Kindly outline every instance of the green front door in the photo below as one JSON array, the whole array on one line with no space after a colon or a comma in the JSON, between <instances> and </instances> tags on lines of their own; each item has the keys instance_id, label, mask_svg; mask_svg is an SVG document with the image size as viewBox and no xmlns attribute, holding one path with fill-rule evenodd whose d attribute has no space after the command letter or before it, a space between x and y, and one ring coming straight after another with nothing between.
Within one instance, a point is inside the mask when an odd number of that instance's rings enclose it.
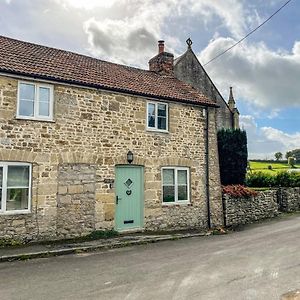
<instances>
[{"instance_id":1,"label":"green front door","mask_svg":"<svg viewBox=\"0 0 300 300\"><path fill-rule=\"evenodd\" d=\"M120 231L130 229L138 229L143 227L143 220L144 198L144 182L143 175L144 171L143 167L137 166L131 166L117 166L116 169L115 187L116 195L116 205L115 226L117 231Z\"/></svg>"}]
</instances>

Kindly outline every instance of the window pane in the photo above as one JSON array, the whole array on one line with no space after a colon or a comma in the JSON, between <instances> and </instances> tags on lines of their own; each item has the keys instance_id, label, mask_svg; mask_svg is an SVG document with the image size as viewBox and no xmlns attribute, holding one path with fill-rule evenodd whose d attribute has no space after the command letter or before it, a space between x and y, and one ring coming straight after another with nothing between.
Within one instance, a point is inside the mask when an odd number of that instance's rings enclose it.
<instances>
[{"instance_id":1,"label":"window pane","mask_svg":"<svg viewBox=\"0 0 300 300\"><path fill-rule=\"evenodd\" d=\"M8 166L8 172L7 177L8 175L7 182L7 186L10 187L29 187L29 166Z\"/></svg>"},{"instance_id":2,"label":"window pane","mask_svg":"<svg viewBox=\"0 0 300 300\"><path fill-rule=\"evenodd\" d=\"M174 185L174 169L163 169L163 185Z\"/></svg>"},{"instance_id":3,"label":"window pane","mask_svg":"<svg viewBox=\"0 0 300 300\"><path fill-rule=\"evenodd\" d=\"M29 84L20 83L20 93L19 98L23 100L29 100L34 101L35 97L35 85Z\"/></svg>"},{"instance_id":4,"label":"window pane","mask_svg":"<svg viewBox=\"0 0 300 300\"><path fill-rule=\"evenodd\" d=\"M15 189L7 189L7 194L6 209L7 211L18 210L28 209L28 195L29 189L27 188L19 188Z\"/></svg>"},{"instance_id":5,"label":"window pane","mask_svg":"<svg viewBox=\"0 0 300 300\"><path fill-rule=\"evenodd\" d=\"M158 129L161 129L166 130L166 118L162 117L158 117Z\"/></svg>"},{"instance_id":6,"label":"window pane","mask_svg":"<svg viewBox=\"0 0 300 300\"><path fill-rule=\"evenodd\" d=\"M178 179L178 184L180 185L182 184L187 185L187 171L185 170L178 170L178 175L177 173Z\"/></svg>"},{"instance_id":7,"label":"window pane","mask_svg":"<svg viewBox=\"0 0 300 300\"><path fill-rule=\"evenodd\" d=\"M158 104L158 116L161 116L166 117L166 105L164 104Z\"/></svg>"},{"instance_id":8,"label":"window pane","mask_svg":"<svg viewBox=\"0 0 300 300\"><path fill-rule=\"evenodd\" d=\"M0 188L2 188L3 174L3 167L0 167Z\"/></svg>"},{"instance_id":9,"label":"window pane","mask_svg":"<svg viewBox=\"0 0 300 300\"><path fill-rule=\"evenodd\" d=\"M155 127L155 105L150 103L148 103L148 127Z\"/></svg>"},{"instance_id":10,"label":"window pane","mask_svg":"<svg viewBox=\"0 0 300 300\"><path fill-rule=\"evenodd\" d=\"M49 116L50 97L50 90L49 88L41 87L39 89L39 115L44 116Z\"/></svg>"},{"instance_id":11,"label":"window pane","mask_svg":"<svg viewBox=\"0 0 300 300\"><path fill-rule=\"evenodd\" d=\"M39 105L39 115L42 116L49 116L49 104L51 103L44 102L40 102Z\"/></svg>"},{"instance_id":12,"label":"window pane","mask_svg":"<svg viewBox=\"0 0 300 300\"><path fill-rule=\"evenodd\" d=\"M175 202L175 193L174 186L163 186L163 202Z\"/></svg>"},{"instance_id":13,"label":"window pane","mask_svg":"<svg viewBox=\"0 0 300 300\"><path fill-rule=\"evenodd\" d=\"M24 116L33 116L34 114L34 101L26 100L20 100L19 105L19 115Z\"/></svg>"},{"instance_id":14,"label":"window pane","mask_svg":"<svg viewBox=\"0 0 300 300\"><path fill-rule=\"evenodd\" d=\"M188 200L187 190L187 186L183 185L182 186L178 186L178 201L187 200Z\"/></svg>"},{"instance_id":15,"label":"window pane","mask_svg":"<svg viewBox=\"0 0 300 300\"><path fill-rule=\"evenodd\" d=\"M45 102L49 102L50 100L50 90L49 88L41 87L39 89L39 101Z\"/></svg>"}]
</instances>

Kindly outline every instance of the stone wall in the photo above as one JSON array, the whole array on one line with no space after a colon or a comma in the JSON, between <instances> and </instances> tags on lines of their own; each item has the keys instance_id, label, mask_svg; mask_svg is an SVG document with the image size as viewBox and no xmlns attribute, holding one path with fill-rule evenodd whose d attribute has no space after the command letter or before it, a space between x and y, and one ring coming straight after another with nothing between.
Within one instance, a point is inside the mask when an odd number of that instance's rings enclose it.
<instances>
[{"instance_id":1,"label":"stone wall","mask_svg":"<svg viewBox=\"0 0 300 300\"><path fill-rule=\"evenodd\" d=\"M140 97L85 88L54 84L54 121L50 122L45 121L23 120L16 118L17 91L17 79L1 76L0 84L0 161L19 161L32 163L32 205L30 213L21 215L0 215L0 236L20 237L26 239L51 239L85 234L91 230L114 229L115 191L111 183L115 177L115 166L119 164L127 164L126 155L129 149L134 153L134 164L143 165L145 171L144 228L149 229L207 227L207 212L205 178L205 117L202 107L169 102L169 133L150 132L146 130L146 109L147 99ZM162 206L161 193L161 170L162 166L182 166L190 168L191 203L177 206ZM215 225L221 224L223 219L218 164L216 133L216 116L214 108L210 108L209 119L210 169L212 219Z\"/></svg>"},{"instance_id":2,"label":"stone wall","mask_svg":"<svg viewBox=\"0 0 300 300\"><path fill-rule=\"evenodd\" d=\"M277 192L277 200L279 207L280 210L284 212L289 212L300 211L300 187L297 187L293 188L279 188Z\"/></svg>"},{"instance_id":3,"label":"stone wall","mask_svg":"<svg viewBox=\"0 0 300 300\"><path fill-rule=\"evenodd\" d=\"M258 220L275 217L278 213L278 208L277 201L276 190L270 190L258 192L258 195L254 197L244 198L235 198L227 194L223 195L223 200L225 213L224 214L226 226L234 226L251 223Z\"/></svg>"},{"instance_id":4,"label":"stone wall","mask_svg":"<svg viewBox=\"0 0 300 300\"><path fill-rule=\"evenodd\" d=\"M163 206L157 213L153 210L148 211L146 216L146 229L151 230L169 230L188 229L192 229L207 228L207 221L206 212L203 207L199 206L191 205L188 204L182 207L181 205ZM191 213L192 210L195 213Z\"/></svg>"},{"instance_id":5,"label":"stone wall","mask_svg":"<svg viewBox=\"0 0 300 300\"><path fill-rule=\"evenodd\" d=\"M266 218L271 218L279 214L277 212L291 212L300 211L300 187L296 187L294 188L275 188L271 190L258 192L258 196L247 198L235 198L228 195L227 194L223 195L224 218L226 219L226 226L235 226L241 224L253 223L254 221Z\"/></svg>"},{"instance_id":6,"label":"stone wall","mask_svg":"<svg viewBox=\"0 0 300 300\"><path fill-rule=\"evenodd\" d=\"M60 164L58 170L58 182L57 205L57 235L60 237L66 237L77 236L79 233L83 235L95 230L95 186L96 180L95 175L96 173L95 166L87 164Z\"/></svg>"}]
</instances>

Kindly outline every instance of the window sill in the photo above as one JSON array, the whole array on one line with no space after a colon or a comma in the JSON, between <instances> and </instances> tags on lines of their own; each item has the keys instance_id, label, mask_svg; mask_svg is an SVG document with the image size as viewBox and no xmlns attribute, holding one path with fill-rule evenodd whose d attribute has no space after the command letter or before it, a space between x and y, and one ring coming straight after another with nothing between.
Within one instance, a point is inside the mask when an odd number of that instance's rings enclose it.
<instances>
[{"instance_id":1,"label":"window sill","mask_svg":"<svg viewBox=\"0 0 300 300\"><path fill-rule=\"evenodd\" d=\"M15 118L18 120L34 121L42 122L46 122L55 123L55 120L51 119L47 119L39 118L30 117L16 116Z\"/></svg>"},{"instance_id":2,"label":"window sill","mask_svg":"<svg viewBox=\"0 0 300 300\"><path fill-rule=\"evenodd\" d=\"M181 206L192 206L192 203L188 201L181 201L183 202L178 202L162 203L163 208L164 207Z\"/></svg>"},{"instance_id":3,"label":"window sill","mask_svg":"<svg viewBox=\"0 0 300 300\"><path fill-rule=\"evenodd\" d=\"M163 130L151 128L147 128L146 130L147 132L160 133L169 134L169 131L167 130Z\"/></svg>"},{"instance_id":4,"label":"window sill","mask_svg":"<svg viewBox=\"0 0 300 300\"><path fill-rule=\"evenodd\" d=\"M27 210L26 211L24 210L21 210L17 211L10 211L2 212L1 210L0 215L1 216L7 216L22 215L26 215L31 214L31 211Z\"/></svg>"}]
</instances>

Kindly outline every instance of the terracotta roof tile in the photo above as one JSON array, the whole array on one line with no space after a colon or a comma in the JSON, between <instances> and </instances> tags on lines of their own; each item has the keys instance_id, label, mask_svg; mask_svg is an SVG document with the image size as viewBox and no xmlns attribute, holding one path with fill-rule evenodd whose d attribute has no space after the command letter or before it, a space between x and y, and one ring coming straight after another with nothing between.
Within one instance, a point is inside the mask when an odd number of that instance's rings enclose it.
<instances>
[{"instance_id":1,"label":"terracotta roof tile","mask_svg":"<svg viewBox=\"0 0 300 300\"><path fill-rule=\"evenodd\" d=\"M33 76L37 78L46 79L111 90L140 95L177 101L216 106L214 102L199 92L191 86L173 77L162 76L156 73L149 71L112 63L100 60L90 57L66 51L34 44L0 36L0 72L29 76Z\"/></svg>"}]
</instances>

